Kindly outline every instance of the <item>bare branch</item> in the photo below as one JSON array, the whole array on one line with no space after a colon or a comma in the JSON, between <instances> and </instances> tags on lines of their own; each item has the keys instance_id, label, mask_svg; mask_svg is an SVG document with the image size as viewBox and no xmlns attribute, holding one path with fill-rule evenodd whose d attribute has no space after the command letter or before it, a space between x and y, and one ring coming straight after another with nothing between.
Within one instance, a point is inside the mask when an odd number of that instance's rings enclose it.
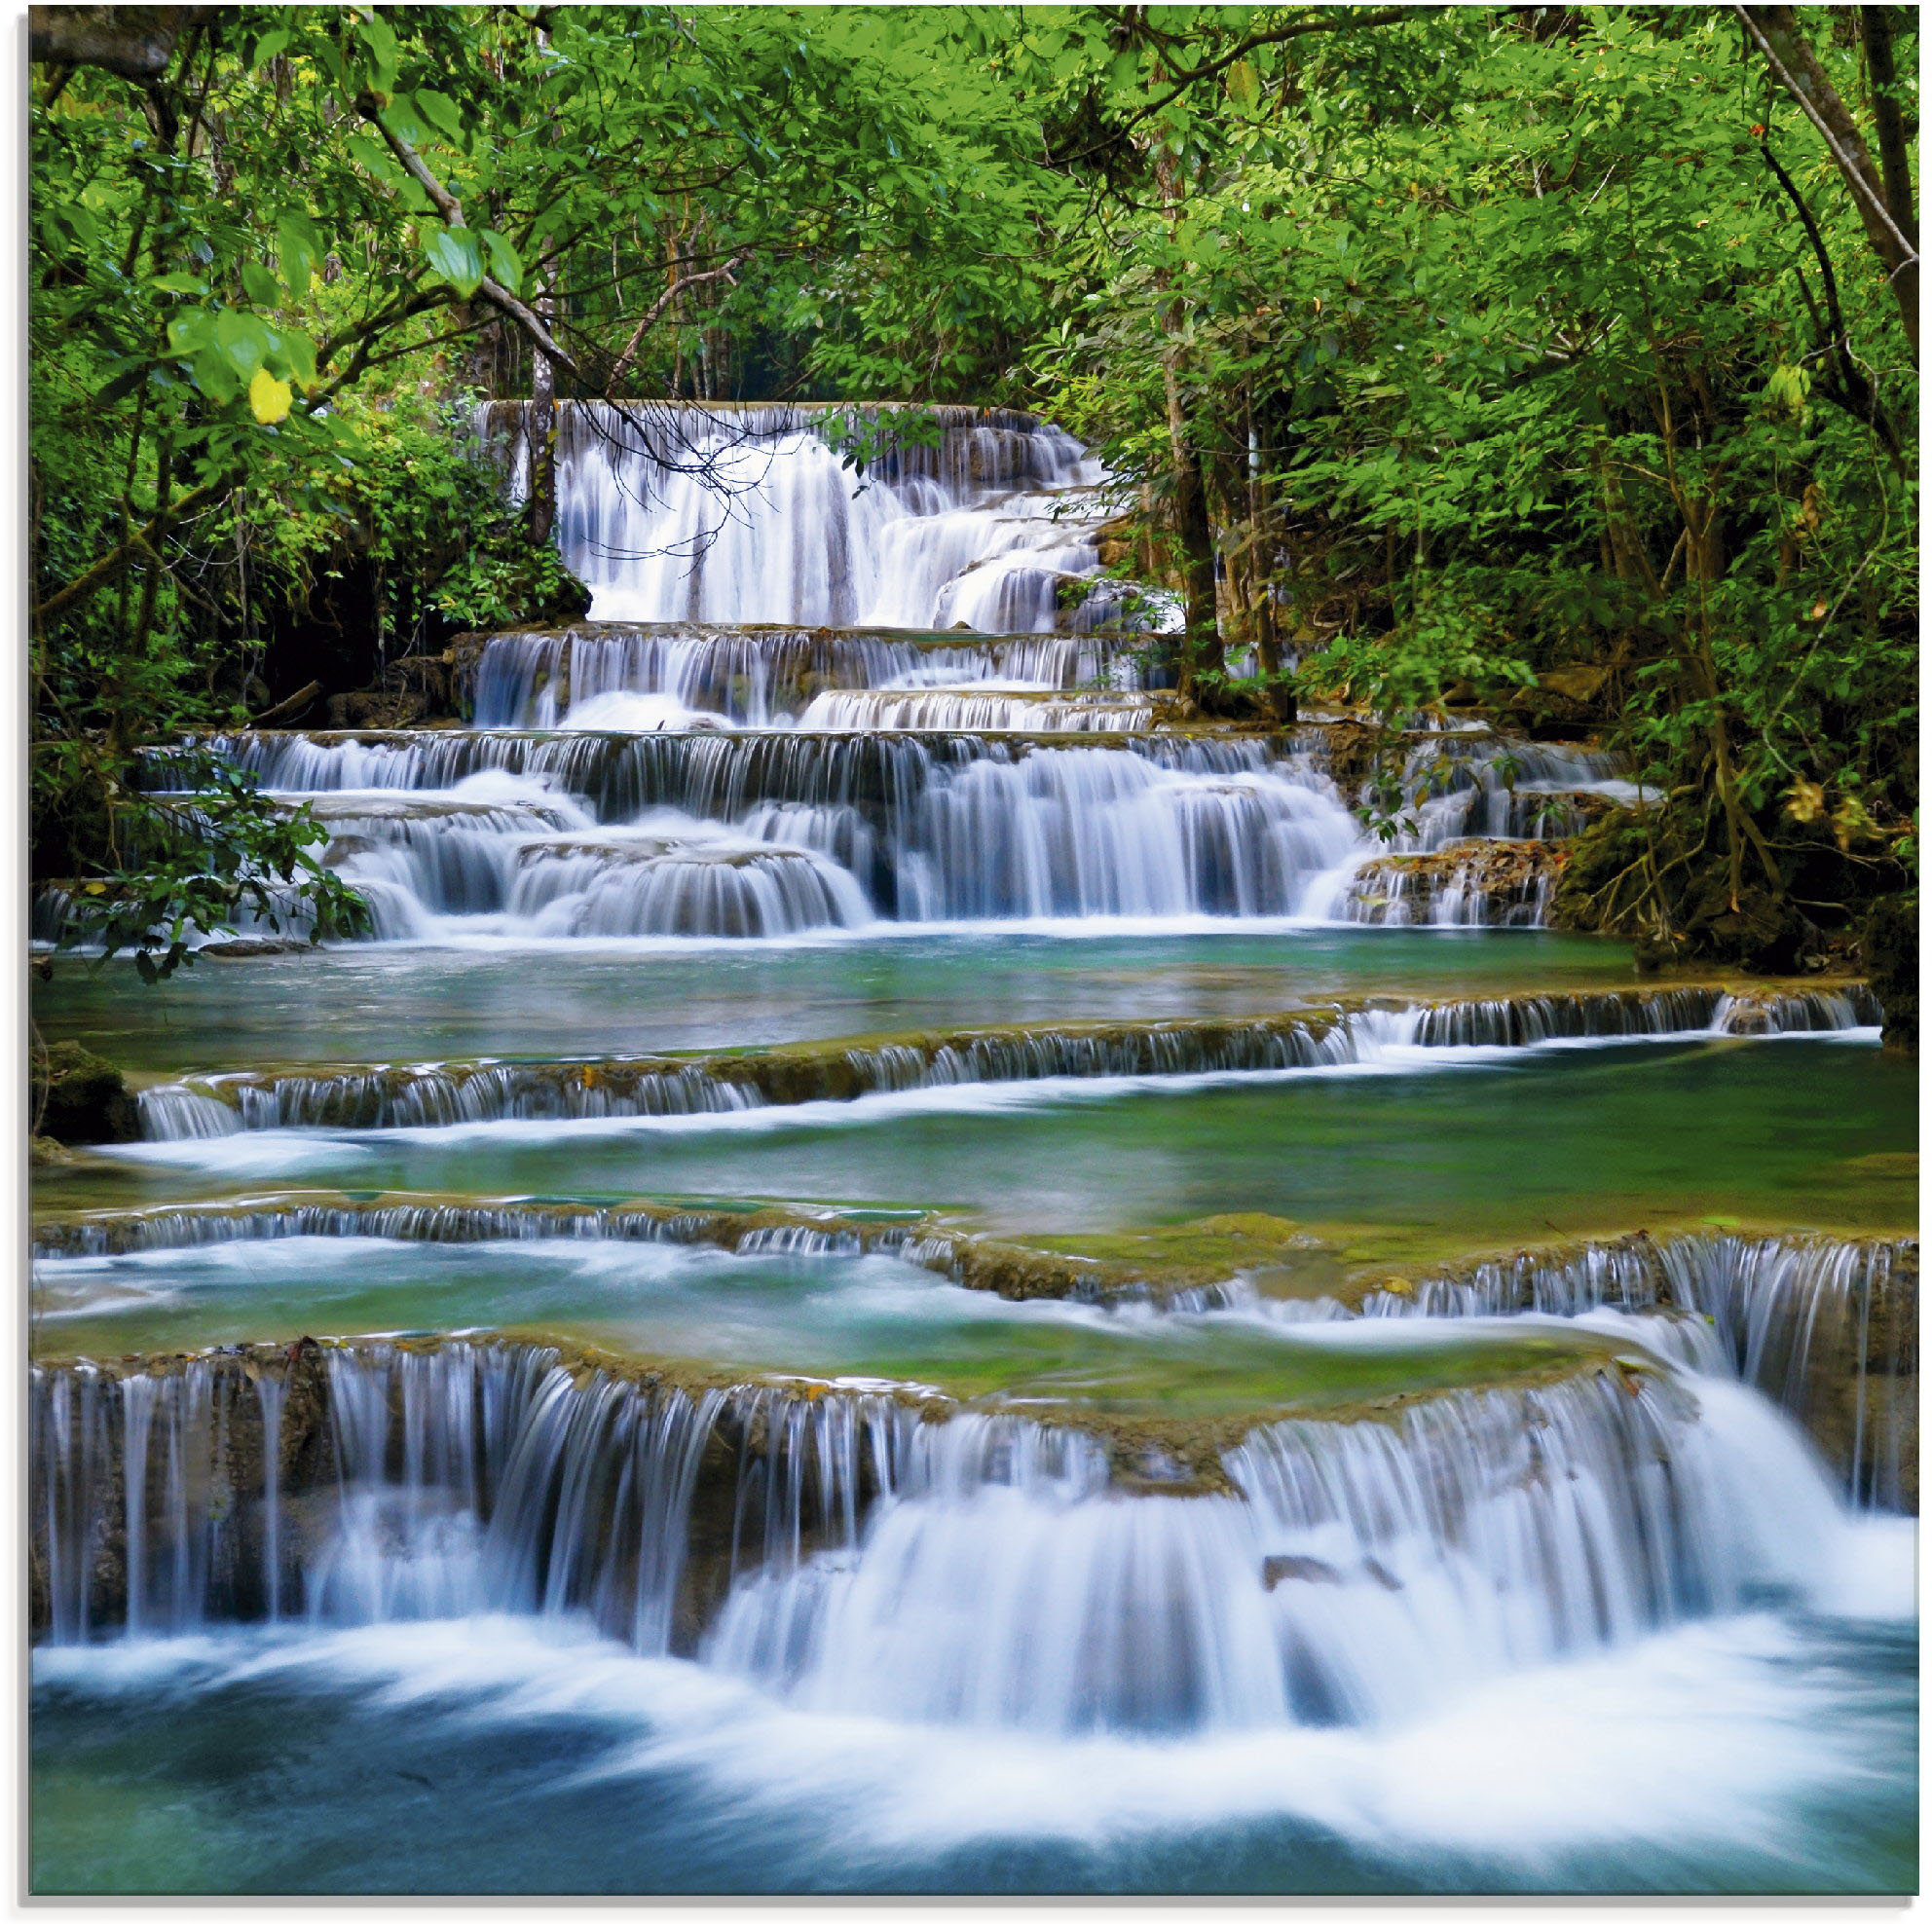
<instances>
[{"instance_id":1,"label":"bare branch","mask_svg":"<svg viewBox=\"0 0 1932 1924\"><path fill-rule=\"evenodd\" d=\"M648 333L677 296L692 287L721 279L735 287L734 271L751 258L752 250L747 247L734 254L720 267L674 280L645 314L612 368L606 384L607 391L614 391L629 369Z\"/></svg>"}]
</instances>

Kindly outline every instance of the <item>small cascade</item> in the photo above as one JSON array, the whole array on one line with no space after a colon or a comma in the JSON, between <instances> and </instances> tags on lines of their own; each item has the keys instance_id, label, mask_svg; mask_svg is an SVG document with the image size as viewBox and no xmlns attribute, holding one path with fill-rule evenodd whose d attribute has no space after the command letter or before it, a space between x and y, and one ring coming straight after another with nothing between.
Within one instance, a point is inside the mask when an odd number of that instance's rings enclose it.
<instances>
[{"instance_id":1,"label":"small cascade","mask_svg":"<svg viewBox=\"0 0 1932 1924\"><path fill-rule=\"evenodd\" d=\"M432 1128L502 1120L555 1121L725 1113L762 1105L756 1085L707 1073L694 1066L602 1062L581 1064L401 1065L336 1074L230 1075L141 1092L142 1132L151 1140L197 1139L253 1129L296 1128Z\"/></svg>"},{"instance_id":2,"label":"small cascade","mask_svg":"<svg viewBox=\"0 0 1932 1924\"><path fill-rule=\"evenodd\" d=\"M1693 1034L1747 1035L1836 1033L1876 1024L1880 1018L1876 999L1863 982L1827 990L1770 991L1736 994L1704 986L1445 1001L1421 1008L1413 1038L1418 1046L1530 1047L1552 1041Z\"/></svg>"},{"instance_id":3,"label":"small cascade","mask_svg":"<svg viewBox=\"0 0 1932 1924\"><path fill-rule=\"evenodd\" d=\"M799 405L710 407L670 403L571 402L556 409L558 541L567 563L591 589L598 620L972 629L1004 634L1056 631L1071 600L1062 586L1097 574L1102 470L1069 435L1023 413L961 408L923 410L899 433L891 409ZM513 487L526 485L525 404L492 403L483 410L482 432L512 450ZM861 423L884 445L861 475L843 462L838 428Z\"/></svg>"},{"instance_id":4,"label":"small cascade","mask_svg":"<svg viewBox=\"0 0 1932 1924\"><path fill-rule=\"evenodd\" d=\"M1605 806L1636 806L1646 796L1629 778L1626 761L1614 754L1580 745L1502 740L1481 730L1435 734L1409 747L1400 778L1407 825L1388 845L1394 854L1431 853L1465 838L1556 839L1576 834ZM1365 804L1376 798L1366 786L1360 797Z\"/></svg>"},{"instance_id":5,"label":"small cascade","mask_svg":"<svg viewBox=\"0 0 1932 1924\"><path fill-rule=\"evenodd\" d=\"M1731 1373L1790 1414L1819 1445L1855 1505L1892 1510L1916 1509L1917 1247L1915 1242L1697 1232L1663 1238L1643 1235L1552 1257L1533 1252L1480 1264L1465 1272L1374 1290L1362 1302L1363 1314L1387 1316L1505 1316L1528 1313L1573 1317L1603 1310L1666 1314L1682 1320L1681 1355L1693 1367Z\"/></svg>"},{"instance_id":6,"label":"small cascade","mask_svg":"<svg viewBox=\"0 0 1932 1924\"><path fill-rule=\"evenodd\" d=\"M1345 880L1331 911L1337 919L1375 925L1477 928L1533 928L1544 926L1559 869L1553 843L1471 839L1448 843L1434 855L1386 855L1365 862Z\"/></svg>"},{"instance_id":7,"label":"small cascade","mask_svg":"<svg viewBox=\"0 0 1932 1924\"><path fill-rule=\"evenodd\" d=\"M708 832L657 834L637 832L525 842L515 852L517 873L506 904L508 916L538 936L682 936L769 938L819 929L859 927L873 920L872 908L853 874L811 847L774 846L794 825L775 822L770 836L744 838Z\"/></svg>"},{"instance_id":8,"label":"small cascade","mask_svg":"<svg viewBox=\"0 0 1932 1924\"><path fill-rule=\"evenodd\" d=\"M1227 1461L1255 1519L1256 1545L1284 1599L1283 1668L1304 1721L1393 1722L1473 1679L1617 1646L1671 1623L1738 1610L1773 1592L1802 1595L1835 1550L1840 1515L1798 1438L1746 1391L1603 1372L1540 1390L1475 1392L1415 1404L1389 1422L1338 1426L1296 1420L1257 1429Z\"/></svg>"},{"instance_id":9,"label":"small cascade","mask_svg":"<svg viewBox=\"0 0 1932 1924\"><path fill-rule=\"evenodd\" d=\"M36 1262L190 1248L242 1240L358 1237L416 1242L456 1243L582 1238L679 1243L709 1242L744 1254L833 1256L904 1250L912 1232L901 1223L868 1221L861 1226L826 1227L811 1219L770 1223L767 1212L694 1209L645 1203L610 1205L503 1202L357 1202L333 1197L326 1200L279 1201L263 1206L209 1204L91 1217L37 1228L33 1252Z\"/></svg>"},{"instance_id":10,"label":"small cascade","mask_svg":"<svg viewBox=\"0 0 1932 1924\"><path fill-rule=\"evenodd\" d=\"M1140 732L1153 727L1157 713L1153 699L1143 694L1049 694L1013 690L987 691L969 684L956 687L925 686L819 694L799 718L800 728L834 731L898 730L946 732L979 730L1034 733Z\"/></svg>"},{"instance_id":11,"label":"small cascade","mask_svg":"<svg viewBox=\"0 0 1932 1924\"><path fill-rule=\"evenodd\" d=\"M1651 1631L1829 1581L1843 1517L1794 1435L1748 1391L1608 1366L1538 1388L1449 1391L1382 1420L1264 1423L1226 1452L1227 1496L1131 1495L1112 1480L1107 1445L1076 1428L828 1385L688 1388L519 1343L314 1345L197 1357L161 1373L76 1366L35 1372L31 1409L32 1623L44 1642L167 1634L273 1614L358 1624L495 1611L586 1617L646 1654L687 1653L806 1711L1065 1735L1389 1723L1498 1671L1616 1646Z\"/></svg>"},{"instance_id":12,"label":"small cascade","mask_svg":"<svg viewBox=\"0 0 1932 1924\"><path fill-rule=\"evenodd\" d=\"M1636 1040L1702 1035L1839 1032L1870 1013L1870 992L1855 984L1850 990L1737 998L1716 987L1604 991L1385 1007L1311 1009L1249 1018L973 1029L851 1045L828 1043L693 1058L663 1056L553 1062L396 1064L332 1071L243 1072L204 1076L139 1092L142 1133L147 1140L194 1139L253 1128L375 1128L437 1127L465 1123L696 1115L987 1083L1277 1072L1384 1059L1391 1049L1528 1048L1555 1041Z\"/></svg>"},{"instance_id":13,"label":"small cascade","mask_svg":"<svg viewBox=\"0 0 1932 1924\"><path fill-rule=\"evenodd\" d=\"M560 631L512 631L490 637L471 673L474 723L481 729L626 726L623 721L599 722L599 715L622 715L624 698L659 703L658 720L639 719L638 726L663 727L677 715L756 728L792 722L832 691L910 690L929 684L1059 692L1086 687L1133 688L1138 681L1132 645L1090 638L925 636L886 630L584 623Z\"/></svg>"},{"instance_id":14,"label":"small cascade","mask_svg":"<svg viewBox=\"0 0 1932 1924\"><path fill-rule=\"evenodd\" d=\"M732 1581L798 1565L826 1543L851 1547L868 1505L905 1474L921 1487L920 1407L885 1393L764 1386L686 1389L660 1377L621 1375L536 1344L448 1342L428 1349L382 1342L325 1347L303 1341L115 1373L85 1363L35 1372L32 1388L33 1603L35 1633L52 1642L85 1642L108 1633L176 1635L216 1621L300 1615L324 1623L365 1623L499 1611L587 1614L648 1654L693 1646L698 1626ZM966 1417L991 1475L1024 1423L1002 1417Z\"/></svg>"}]
</instances>

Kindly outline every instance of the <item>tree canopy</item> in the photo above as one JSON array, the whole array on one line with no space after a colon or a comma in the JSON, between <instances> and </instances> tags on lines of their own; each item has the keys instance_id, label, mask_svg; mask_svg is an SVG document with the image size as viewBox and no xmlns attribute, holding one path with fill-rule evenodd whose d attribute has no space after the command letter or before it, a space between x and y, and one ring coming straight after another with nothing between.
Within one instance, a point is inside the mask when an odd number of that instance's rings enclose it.
<instances>
[{"instance_id":1,"label":"tree canopy","mask_svg":"<svg viewBox=\"0 0 1932 1924\"><path fill-rule=\"evenodd\" d=\"M466 423L474 399L583 395L1000 401L1037 408L1098 444L1115 475L1137 575L1165 579L1186 606L1174 671L1204 708L1285 720L1298 702L1352 700L1385 715L1481 703L1531 727L1577 719L1608 729L1668 804L1598 837L1576 867L1575 918L1772 960L1916 873L1916 16L1902 8L41 8L33 25L30 397L37 870L132 888L159 829L128 780L136 746L181 724L244 719L444 636L572 606L539 500L510 509Z\"/></svg>"}]
</instances>

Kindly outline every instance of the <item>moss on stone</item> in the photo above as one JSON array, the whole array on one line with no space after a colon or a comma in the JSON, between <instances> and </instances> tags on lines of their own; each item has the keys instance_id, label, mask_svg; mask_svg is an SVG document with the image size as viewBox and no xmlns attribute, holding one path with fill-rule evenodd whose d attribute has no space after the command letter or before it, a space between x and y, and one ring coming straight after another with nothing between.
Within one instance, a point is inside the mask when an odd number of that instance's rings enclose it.
<instances>
[{"instance_id":1,"label":"moss on stone","mask_svg":"<svg viewBox=\"0 0 1932 1924\"><path fill-rule=\"evenodd\" d=\"M62 1145L126 1142L139 1138L138 1113L121 1070L74 1041L61 1041L30 1056L30 1114L35 1120L35 1133Z\"/></svg>"}]
</instances>

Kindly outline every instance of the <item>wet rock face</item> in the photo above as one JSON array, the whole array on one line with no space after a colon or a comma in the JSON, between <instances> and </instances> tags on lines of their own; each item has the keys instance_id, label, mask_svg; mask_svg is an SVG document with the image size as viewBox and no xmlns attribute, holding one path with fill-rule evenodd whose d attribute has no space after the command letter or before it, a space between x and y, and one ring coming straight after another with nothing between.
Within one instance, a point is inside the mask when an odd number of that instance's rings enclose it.
<instances>
[{"instance_id":1,"label":"wet rock face","mask_svg":"<svg viewBox=\"0 0 1932 1924\"><path fill-rule=\"evenodd\" d=\"M129 1142L140 1138L136 1104L119 1069L71 1040L55 1044L33 1064L30 1091L31 1114L37 1119L34 1133L63 1145Z\"/></svg>"},{"instance_id":2,"label":"wet rock face","mask_svg":"<svg viewBox=\"0 0 1932 1924\"><path fill-rule=\"evenodd\" d=\"M1430 853L1381 856L1363 865L1352 883L1346 908L1351 919L1369 922L1423 924L1436 922L1487 927L1540 926L1565 861L1565 851L1557 843L1465 839Z\"/></svg>"},{"instance_id":3,"label":"wet rock face","mask_svg":"<svg viewBox=\"0 0 1932 1924\"><path fill-rule=\"evenodd\" d=\"M1866 974L1884 1011L1883 1044L1887 1049L1915 1056L1918 1046L1918 904L1913 894L1881 898L1869 912L1860 937Z\"/></svg>"}]
</instances>

